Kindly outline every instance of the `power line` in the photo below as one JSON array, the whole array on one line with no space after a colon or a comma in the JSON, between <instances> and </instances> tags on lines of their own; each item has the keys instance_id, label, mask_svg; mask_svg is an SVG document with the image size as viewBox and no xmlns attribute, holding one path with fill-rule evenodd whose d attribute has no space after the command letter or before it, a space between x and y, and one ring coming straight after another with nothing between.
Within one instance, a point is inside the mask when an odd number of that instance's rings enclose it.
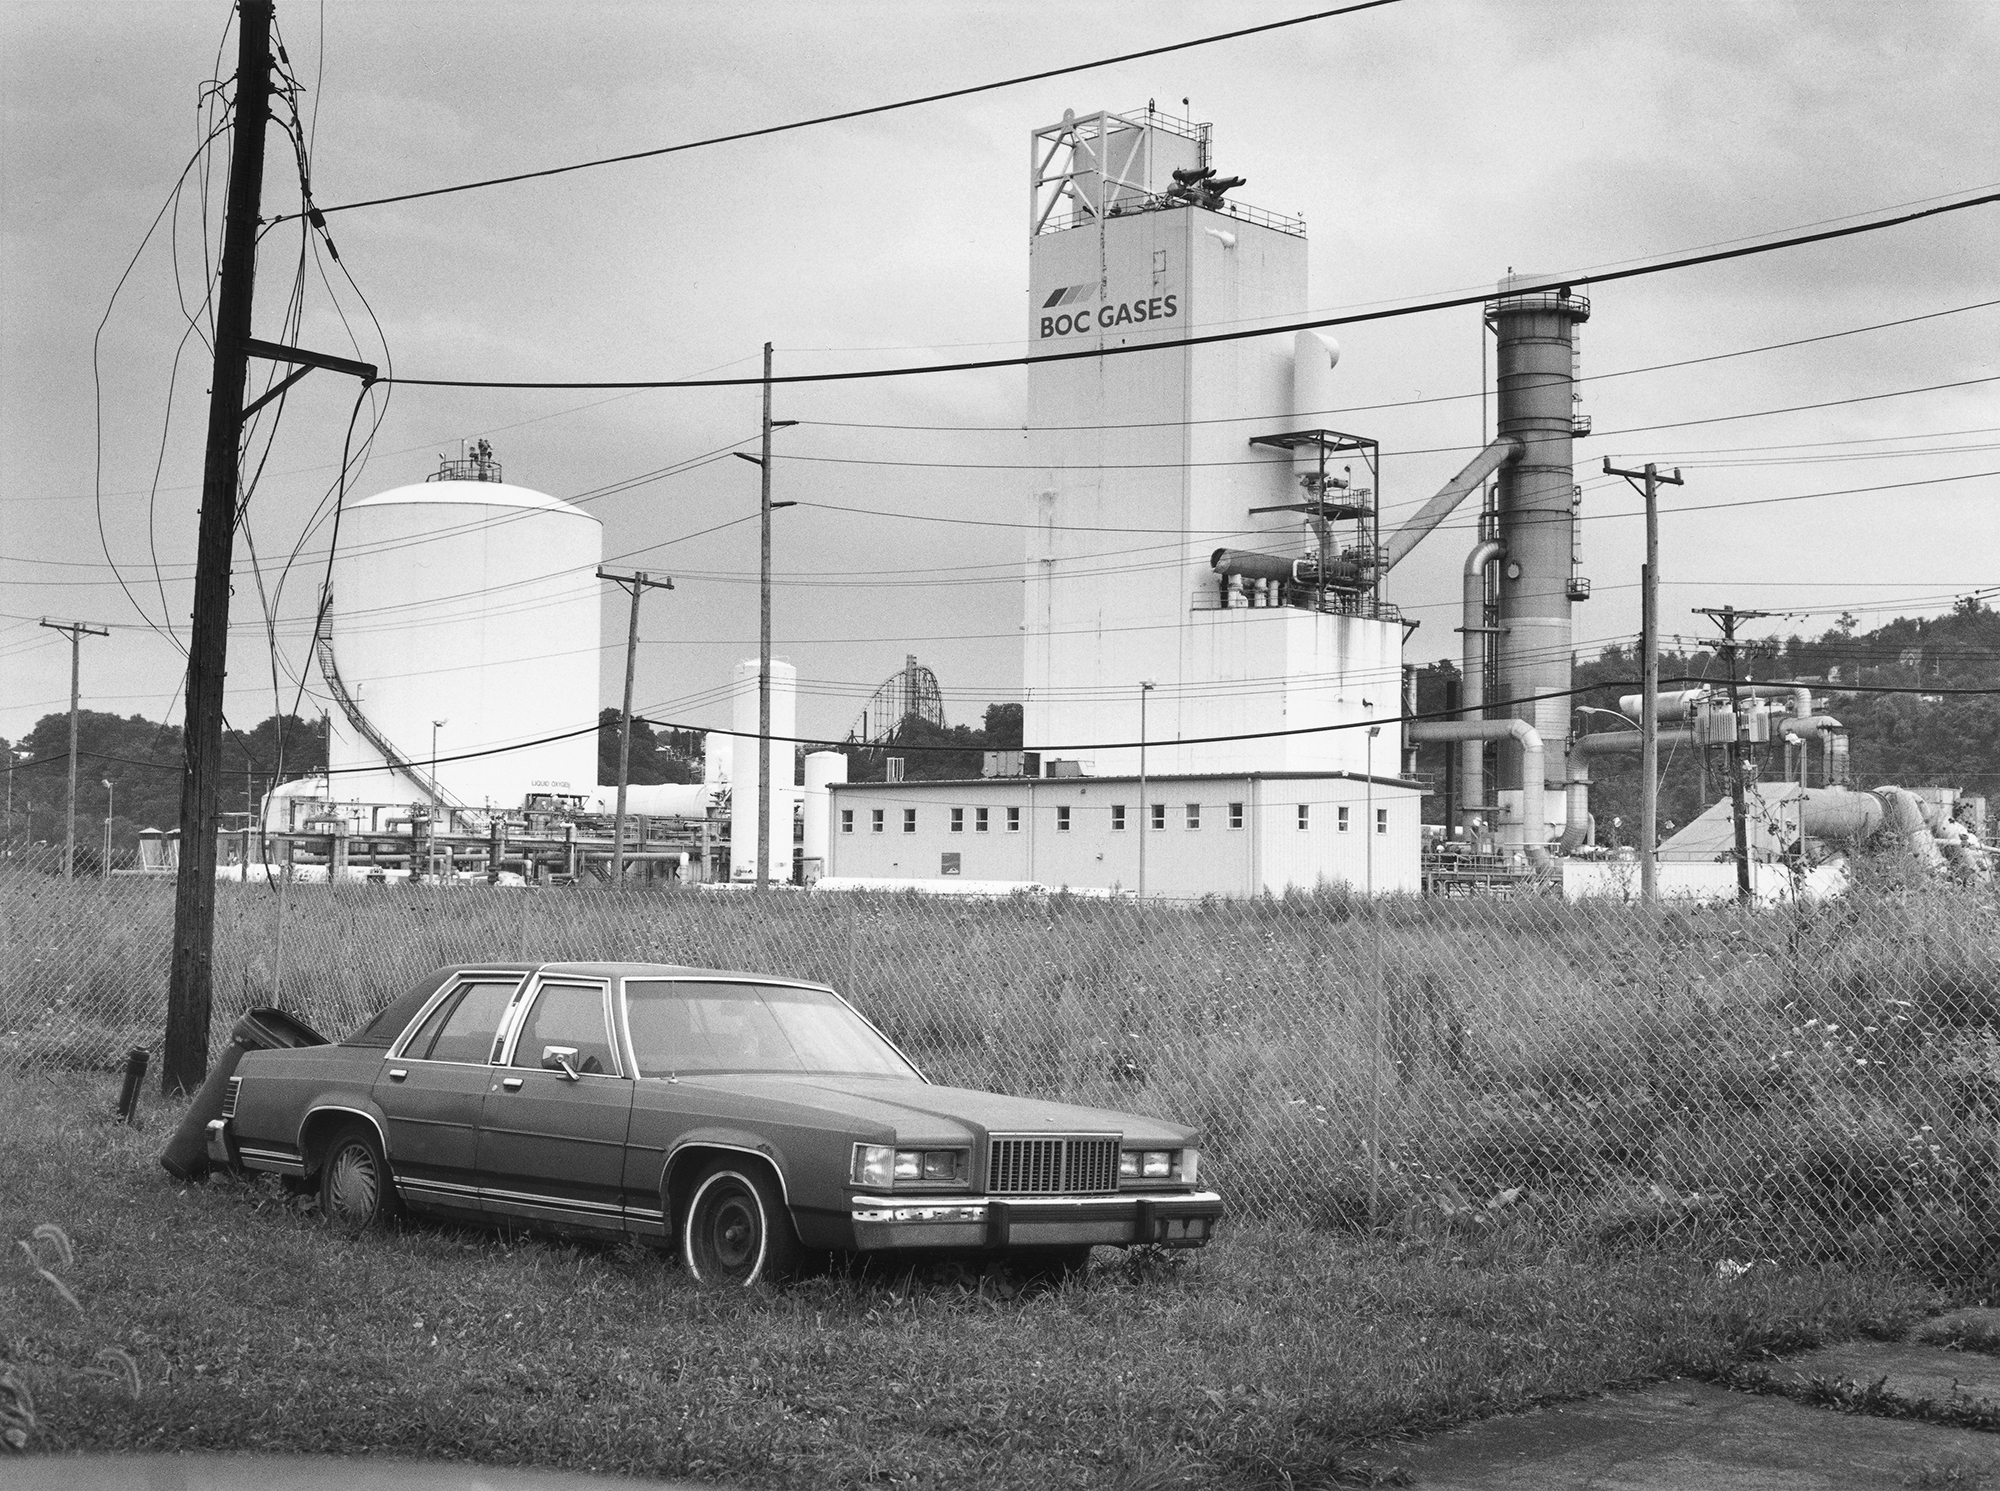
<instances>
[{"instance_id":1,"label":"power line","mask_svg":"<svg viewBox=\"0 0 2000 1491\"><path fill-rule=\"evenodd\" d=\"M774 376L770 381L783 384L841 382L983 370L1095 359L1243 340L1307 330L1373 322L1486 303L1500 297L1493 290L1376 310L1280 323L1252 329L1197 334L1168 340L994 359ZM1950 213L2000 202L2000 190L1954 202L1844 227L1791 235L1763 243L1684 256L1647 265L1599 273L1550 277L1533 285L1515 286L1507 295L1523 296L1583 285L1597 285L1762 254L1879 231ZM432 387L532 389L630 389L764 386L763 378L668 380L485 380L401 377L380 381Z\"/></svg>"},{"instance_id":2,"label":"power line","mask_svg":"<svg viewBox=\"0 0 2000 1491\"><path fill-rule=\"evenodd\" d=\"M1262 423L1274 420L1297 420L1399 409L1480 398L1477 391L1345 407L1301 415L1294 411L1185 420L1073 425L922 425L801 419L800 425L810 427L921 432L1041 434L1160 428L1184 428L1220 424ZM1577 381L1586 386L1608 380L1744 357L1914 324L2000 305L2000 299L1987 301L1770 344L1608 372L1591 373Z\"/></svg>"},{"instance_id":3,"label":"power line","mask_svg":"<svg viewBox=\"0 0 2000 1491\"><path fill-rule=\"evenodd\" d=\"M671 145L468 182L452 186L386 196L320 208L321 215L476 190L790 132L826 124L857 119L983 93L1311 23L1386 6L1398 0L1361 0L1341 7L1099 59L887 103L858 108Z\"/></svg>"}]
</instances>

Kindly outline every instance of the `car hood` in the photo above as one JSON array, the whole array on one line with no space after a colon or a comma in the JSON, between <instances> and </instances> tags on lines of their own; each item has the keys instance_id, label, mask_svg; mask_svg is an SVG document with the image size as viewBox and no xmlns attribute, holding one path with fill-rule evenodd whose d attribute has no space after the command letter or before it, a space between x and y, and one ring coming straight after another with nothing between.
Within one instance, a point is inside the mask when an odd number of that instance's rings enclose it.
<instances>
[{"instance_id":1,"label":"car hood","mask_svg":"<svg viewBox=\"0 0 2000 1491\"><path fill-rule=\"evenodd\" d=\"M682 1085L700 1085L807 1109L869 1128L887 1128L899 1138L946 1142L962 1137L973 1141L994 1134L1031 1134L1118 1133L1129 1142L1176 1146L1196 1143L1199 1135L1185 1126L1116 1110L1024 1098L909 1079L779 1074L721 1074L713 1076L680 1076Z\"/></svg>"}]
</instances>

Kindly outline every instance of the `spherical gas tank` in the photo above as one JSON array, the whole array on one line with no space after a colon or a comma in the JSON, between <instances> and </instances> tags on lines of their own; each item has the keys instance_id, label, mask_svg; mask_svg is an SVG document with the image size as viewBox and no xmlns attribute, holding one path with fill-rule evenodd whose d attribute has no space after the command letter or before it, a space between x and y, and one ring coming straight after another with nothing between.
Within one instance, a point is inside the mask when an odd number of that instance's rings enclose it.
<instances>
[{"instance_id":1,"label":"spherical gas tank","mask_svg":"<svg viewBox=\"0 0 2000 1491\"><path fill-rule=\"evenodd\" d=\"M447 804L512 808L534 793L581 795L595 790L599 688L601 524L595 517L549 494L494 480L439 480L401 487L352 503L343 514L328 630L339 682L366 726L336 707L330 753L335 798L381 801L420 800L435 751L437 788ZM416 772L387 771L384 747Z\"/></svg>"}]
</instances>

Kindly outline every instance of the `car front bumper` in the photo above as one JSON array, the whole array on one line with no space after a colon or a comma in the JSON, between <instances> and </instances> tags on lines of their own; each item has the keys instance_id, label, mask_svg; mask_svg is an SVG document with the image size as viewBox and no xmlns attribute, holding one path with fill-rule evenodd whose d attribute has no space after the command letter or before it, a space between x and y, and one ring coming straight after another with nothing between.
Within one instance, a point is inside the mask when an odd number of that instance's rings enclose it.
<instances>
[{"instance_id":1,"label":"car front bumper","mask_svg":"<svg viewBox=\"0 0 2000 1491\"><path fill-rule=\"evenodd\" d=\"M932 1198L855 1194L849 1200L854 1249L865 1251L896 1249L992 1249L1151 1244L1168 1247L1198 1247L1207 1244L1224 1209L1220 1195L1210 1192L1084 1197Z\"/></svg>"}]
</instances>

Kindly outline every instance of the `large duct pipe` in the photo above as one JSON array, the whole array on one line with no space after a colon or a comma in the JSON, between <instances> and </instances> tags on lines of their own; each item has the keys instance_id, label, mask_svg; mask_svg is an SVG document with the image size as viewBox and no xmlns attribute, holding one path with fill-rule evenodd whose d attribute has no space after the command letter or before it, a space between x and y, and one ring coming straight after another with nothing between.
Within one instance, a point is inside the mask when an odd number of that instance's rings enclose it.
<instances>
[{"instance_id":1,"label":"large duct pipe","mask_svg":"<svg viewBox=\"0 0 2000 1491\"><path fill-rule=\"evenodd\" d=\"M1545 751L1541 734L1523 719L1414 722L1407 728L1410 741L1420 743L1457 743L1494 740L1511 742L1520 752L1524 767L1520 822L1502 825L1502 847L1521 849L1538 869L1547 867L1550 857L1544 840L1546 825L1544 802Z\"/></svg>"},{"instance_id":2,"label":"large duct pipe","mask_svg":"<svg viewBox=\"0 0 2000 1491\"><path fill-rule=\"evenodd\" d=\"M1490 538L1475 545L1465 560L1462 582L1462 644L1461 719L1474 722L1483 718L1488 632L1485 625L1485 573L1487 566L1506 554L1505 543ZM1484 740L1476 739L1459 742L1457 798L1462 824L1484 809Z\"/></svg>"},{"instance_id":3,"label":"large duct pipe","mask_svg":"<svg viewBox=\"0 0 2000 1491\"><path fill-rule=\"evenodd\" d=\"M1569 754L1569 775L1566 782L1566 825L1558 850L1565 855L1571 854L1584 843L1590 819L1589 801L1590 761L1595 756L1613 754L1640 754L1643 736L1636 730L1612 730L1581 736L1572 742ZM1657 743L1664 746L1692 742L1693 731L1688 728L1657 731Z\"/></svg>"},{"instance_id":4,"label":"large duct pipe","mask_svg":"<svg viewBox=\"0 0 2000 1491\"><path fill-rule=\"evenodd\" d=\"M1790 698L1794 716L1801 719L1813 716L1812 694L1808 686L1792 684L1760 684L1747 682L1736 685L1739 697L1749 699ZM1656 706L1660 720L1690 719L1697 705L1707 699L1726 691L1726 685L1719 684L1692 688L1656 695ZM1644 701L1641 694L1620 696L1619 708L1622 713L1636 718Z\"/></svg>"},{"instance_id":5,"label":"large duct pipe","mask_svg":"<svg viewBox=\"0 0 2000 1491\"><path fill-rule=\"evenodd\" d=\"M1211 567L1225 583L1232 577L1312 588L1322 584L1319 559L1310 556L1294 558L1219 547L1211 554ZM1352 590L1365 583L1362 566L1351 560L1341 559L1328 564L1324 584L1333 589Z\"/></svg>"},{"instance_id":6,"label":"large duct pipe","mask_svg":"<svg viewBox=\"0 0 2000 1491\"><path fill-rule=\"evenodd\" d=\"M1520 441L1503 435L1489 444L1423 505L1421 509L1395 531L1383 546L1382 569L1384 573L1398 563L1472 492L1500 467L1519 458L1524 448Z\"/></svg>"}]
</instances>

